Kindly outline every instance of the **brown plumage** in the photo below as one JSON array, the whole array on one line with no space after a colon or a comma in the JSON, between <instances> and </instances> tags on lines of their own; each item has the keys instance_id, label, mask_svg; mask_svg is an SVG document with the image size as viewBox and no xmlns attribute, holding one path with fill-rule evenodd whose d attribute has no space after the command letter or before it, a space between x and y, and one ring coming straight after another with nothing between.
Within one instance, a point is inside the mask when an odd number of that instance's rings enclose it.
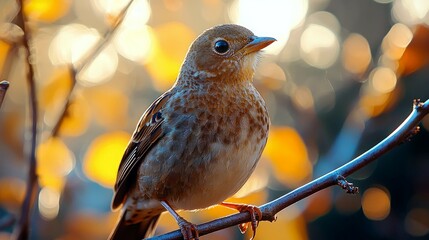
<instances>
[{"instance_id":1,"label":"brown plumage","mask_svg":"<svg viewBox=\"0 0 429 240\"><path fill-rule=\"evenodd\" d=\"M264 102L252 83L259 50L272 43L275 39L257 37L249 30L238 25L228 24L214 27L205 31L191 45L176 82L173 87L158 98L144 113L123 156L118 172L112 206L114 210L122 206L122 215L117 227L111 235L111 239L139 239L150 236L153 232L160 214L167 209L176 218L185 238L191 238L198 234L194 226L179 217L174 210L190 210L206 208L220 203L235 193L243 186L256 166L267 140L269 119ZM228 205L241 211L251 211L256 217L254 207L248 207Z\"/></svg>"}]
</instances>

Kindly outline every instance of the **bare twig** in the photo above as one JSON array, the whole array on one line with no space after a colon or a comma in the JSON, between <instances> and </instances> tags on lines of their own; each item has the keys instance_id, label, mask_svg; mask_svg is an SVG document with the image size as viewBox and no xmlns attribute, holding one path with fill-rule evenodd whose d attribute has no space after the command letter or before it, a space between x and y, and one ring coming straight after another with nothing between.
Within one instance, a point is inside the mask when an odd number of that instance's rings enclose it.
<instances>
[{"instance_id":1,"label":"bare twig","mask_svg":"<svg viewBox=\"0 0 429 240\"><path fill-rule=\"evenodd\" d=\"M76 72L72 65L71 64L69 68L71 76L71 79L72 81L70 89L66 98L66 101L62 109L61 114L58 119L55 125L52 130L51 135L53 137L54 137L58 136L59 130L67 114L67 111L69 106L71 102L71 96L75 87L76 83Z\"/></svg>"},{"instance_id":2,"label":"bare twig","mask_svg":"<svg viewBox=\"0 0 429 240\"><path fill-rule=\"evenodd\" d=\"M340 187L346 191L346 193L355 194L359 193L359 188L354 186L354 184L353 183L349 183L343 176L338 176L337 183Z\"/></svg>"},{"instance_id":3,"label":"bare twig","mask_svg":"<svg viewBox=\"0 0 429 240\"><path fill-rule=\"evenodd\" d=\"M306 184L270 202L259 207L263 215L262 220L271 221L275 221L275 214L289 206L321 190L334 185L342 185L346 184L346 191L350 183L344 182L346 177L367 165L387 152L402 143L409 138L410 133L414 133L417 126L424 116L429 115L429 100L423 103L416 99L413 110L410 114L398 128L382 141L366 152L344 165ZM222 229L250 221L251 217L249 213L239 213L198 225L197 226L200 236ZM180 230L170 232L150 239L183 239Z\"/></svg>"},{"instance_id":4,"label":"bare twig","mask_svg":"<svg viewBox=\"0 0 429 240\"><path fill-rule=\"evenodd\" d=\"M69 91L60 116L53 129L51 133L52 136L57 136L60 128L67 113L68 106L70 105L71 100L71 96L75 88L76 84L76 80L79 76L79 74L85 70L96 58L104 49L118 30L118 28L125 18L127 12L133 1L134 0L130 0L127 4L121 11L116 18L114 25L106 32L101 40L96 47L92 48L83 59L75 65L70 65L70 69L72 77L71 76L72 81L72 85Z\"/></svg>"},{"instance_id":5,"label":"bare twig","mask_svg":"<svg viewBox=\"0 0 429 240\"><path fill-rule=\"evenodd\" d=\"M27 25L27 20L22 8L24 0L20 0L19 3L21 7L18 14L21 19L22 25L21 27L24 31L23 47L24 47L27 71L27 78L29 93L29 105L31 120L31 134L29 154L29 168L26 191L24 201L21 208L21 213L18 224L15 230L14 237L19 240L24 239L28 239L29 233L29 224L31 212L38 188L38 181L36 171L36 158L35 154L36 146L37 129L38 117L38 112L36 91L35 80L34 67L30 59L32 58L30 46L31 36L30 31Z\"/></svg>"},{"instance_id":6,"label":"bare twig","mask_svg":"<svg viewBox=\"0 0 429 240\"><path fill-rule=\"evenodd\" d=\"M1 108L6 92L9 86L9 82L7 81L1 81L0 84L0 108Z\"/></svg>"}]
</instances>

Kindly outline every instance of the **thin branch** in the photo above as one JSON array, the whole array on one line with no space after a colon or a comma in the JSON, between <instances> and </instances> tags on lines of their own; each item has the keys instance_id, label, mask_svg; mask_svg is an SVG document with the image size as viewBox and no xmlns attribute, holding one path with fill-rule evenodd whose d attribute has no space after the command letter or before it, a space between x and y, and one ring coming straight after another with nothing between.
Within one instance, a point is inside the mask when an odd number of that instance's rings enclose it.
<instances>
[{"instance_id":1,"label":"thin branch","mask_svg":"<svg viewBox=\"0 0 429 240\"><path fill-rule=\"evenodd\" d=\"M429 100L423 103L419 100L415 100L413 110L400 126L385 139L369 150L346 164L308 183L272 201L261 206L260 209L262 212L262 220L269 221L273 221L276 219L275 215L280 211L293 204L321 190L334 185L342 185L346 186L346 190L350 187L350 183L346 182L345 178L373 161L400 144L409 140L410 134L415 134L419 124L423 117L429 114ZM201 224L197 226L200 236L222 229L250 221L251 218L249 213L239 213ZM180 230L176 230L153 238L158 240L167 239L183 239ZM350 188L352 191L355 187Z\"/></svg>"},{"instance_id":2,"label":"thin branch","mask_svg":"<svg viewBox=\"0 0 429 240\"><path fill-rule=\"evenodd\" d=\"M0 108L1 108L4 98L6 94L6 92L9 86L9 82L4 80L0 82Z\"/></svg>"},{"instance_id":3,"label":"thin branch","mask_svg":"<svg viewBox=\"0 0 429 240\"><path fill-rule=\"evenodd\" d=\"M76 80L79 76L80 73L87 69L87 68L105 48L117 31L120 25L125 18L127 12L133 1L134 0L130 0L127 4L121 11L118 15L114 24L104 35L100 42L80 61L75 65L70 65L70 70L72 77L71 76L72 81L72 85L69 91L60 116L55 125L51 133L52 136L58 136L59 130L67 113L68 106L69 106L71 101L71 97L76 85Z\"/></svg>"},{"instance_id":4,"label":"thin branch","mask_svg":"<svg viewBox=\"0 0 429 240\"><path fill-rule=\"evenodd\" d=\"M61 114L58 119L55 125L52 130L51 135L53 137L54 137L58 136L59 132L59 130L63 122L63 121L67 115L67 111L69 106L71 102L71 96L75 87L76 83L76 72L72 65L70 65L69 68L71 76L71 80L72 80L71 86L66 98L66 101L62 109Z\"/></svg>"},{"instance_id":5,"label":"thin branch","mask_svg":"<svg viewBox=\"0 0 429 240\"><path fill-rule=\"evenodd\" d=\"M22 20L22 28L24 31L23 44L25 55L25 61L27 69L27 80L29 92L29 107L31 119L31 134L29 154L29 165L27 185L24 201L21 207L21 214L17 226L15 230L14 237L19 240L24 239L28 239L29 233L29 224L32 207L35 200L38 187L38 178L36 172L36 158L35 154L36 148L37 126L38 122L38 112L36 91L35 80L34 67L31 60L32 55L30 47L31 43L31 36L29 27L27 25L27 20L25 15L23 12L23 0L19 0L20 8L18 15Z\"/></svg>"}]
</instances>

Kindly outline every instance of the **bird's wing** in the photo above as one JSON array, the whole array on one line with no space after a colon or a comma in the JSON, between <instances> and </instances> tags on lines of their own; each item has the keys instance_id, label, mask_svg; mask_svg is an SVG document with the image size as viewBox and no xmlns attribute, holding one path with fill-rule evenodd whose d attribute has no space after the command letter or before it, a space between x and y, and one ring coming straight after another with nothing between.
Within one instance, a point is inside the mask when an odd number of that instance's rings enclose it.
<instances>
[{"instance_id":1,"label":"bird's wing","mask_svg":"<svg viewBox=\"0 0 429 240\"><path fill-rule=\"evenodd\" d=\"M171 92L166 92L153 102L151 106L144 112L123 156L118 170L117 177L114 189L115 190L112 204L112 208L115 209L119 207L124 201L127 194L130 189L136 182L138 168L148 152L164 134L161 128L162 123L164 122L164 118L162 115L161 110L165 105L171 95Z\"/></svg>"}]
</instances>

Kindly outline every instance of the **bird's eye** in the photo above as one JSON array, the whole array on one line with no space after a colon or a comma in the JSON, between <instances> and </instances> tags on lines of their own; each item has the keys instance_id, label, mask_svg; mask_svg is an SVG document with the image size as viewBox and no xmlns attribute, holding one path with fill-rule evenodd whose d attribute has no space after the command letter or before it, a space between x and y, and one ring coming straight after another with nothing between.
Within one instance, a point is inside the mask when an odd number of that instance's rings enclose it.
<instances>
[{"instance_id":1,"label":"bird's eye","mask_svg":"<svg viewBox=\"0 0 429 240\"><path fill-rule=\"evenodd\" d=\"M225 54L229 49L229 45L227 41L223 40L219 40L215 42L214 47L215 52L219 54Z\"/></svg>"}]
</instances>

